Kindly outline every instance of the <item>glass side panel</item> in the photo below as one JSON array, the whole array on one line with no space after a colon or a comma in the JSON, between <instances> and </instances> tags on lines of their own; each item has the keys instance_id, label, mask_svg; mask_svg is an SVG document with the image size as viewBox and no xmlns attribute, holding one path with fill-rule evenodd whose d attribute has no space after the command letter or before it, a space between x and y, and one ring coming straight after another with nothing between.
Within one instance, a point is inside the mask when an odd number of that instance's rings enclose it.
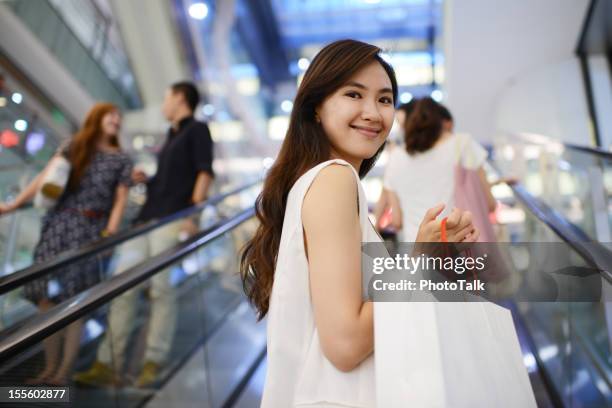
<instances>
[{"instance_id":1,"label":"glass side panel","mask_svg":"<svg viewBox=\"0 0 612 408\"><path fill-rule=\"evenodd\" d=\"M37 208L28 208L0 216L0 276L25 268L33 264L34 252L40 236L40 232L45 211ZM224 217L234 214L238 209L245 208L249 203L253 203L261 187L257 185L232 196L227 197L221 202L212 207L205 208L201 214L192 217L196 222L198 228L206 228ZM140 203L135 200L129 202L123 226L124 230L131 226L130 220L136 217L140 208ZM229 191L237 186L227 186L222 187L220 194Z\"/></svg>"},{"instance_id":2,"label":"glass side panel","mask_svg":"<svg viewBox=\"0 0 612 408\"><path fill-rule=\"evenodd\" d=\"M238 324L240 316L245 315L254 323L254 314L245 302L237 272L237 253L245 238L252 235L256 225L255 220L251 219L207 245L175 262L137 286L115 298L61 332L0 363L0 385L23 385L27 382L64 384L69 387L72 407L138 407L154 397L158 406L175 406L171 403L164 404L158 398L182 398L184 405L191 401L200 406L220 406L234 390L254 358L265 349L265 335L260 324L256 342L249 340L251 336L246 328ZM165 391L179 371L190 367L194 370L180 385L183 391L170 397ZM150 237L141 237L142 244L152 244ZM70 301L57 307L66 307ZM46 371L51 373L51 380Z\"/></svg>"},{"instance_id":3,"label":"glass side panel","mask_svg":"<svg viewBox=\"0 0 612 408\"><path fill-rule=\"evenodd\" d=\"M258 194L260 186L254 186L227 197L216 205L207 207L199 214L177 220L140 235L104 252L85 257L76 264L67 265L50 272L26 285L0 296L0 325L5 331L0 330L0 339L7 329L39 312L38 304L41 299L50 299L54 303L75 295L94 285L145 261L148 257L148 251L159 253L172 247L189 238L190 234L209 228L222 220L235 215L254 201L254 197ZM13 218L0 217L0 224L5 221L10 228L0 230L7 233L9 238L16 242L11 246L2 246L2 257L6 254L4 266L7 273L16 269L15 265L28 266L33 262L33 253L38 240L39 228L37 224L40 214L36 208L29 212L21 211ZM51 249L40 247L38 253L42 258Z\"/></svg>"},{"instance_id":4,"label":"glass side panel","mask_svg":"<svg viewBox=\"0 0 612 408\"><path fill-rule=\"evenodd\" d=\"M517 177L533 196L537 197L562 214L570 221L581 228L591 239L603 242L612 242L612 158L577 149L570 148L545 138L537 142L518 138L503 140L495 149L494 162L504 175Z\"/></svg>"},{"instance_id":5,"label":"glass side panel","mask_svg":"<svg viewBox=\"0 0 612 408\"><path fill-rule=\"evenodd\" d=\"M612 359L611 355L612 337L612 302L519 302L514 311L524 323L533 342L537 356L529 355L524 356L527 366L534 366L536 357L541 362L544 375L552 384L565 407L599 407L612 405ZM498 222L496 226L500 241L518 242L549 243L562 242L558 235L519 203L509 189L504 194L502 209L498 213ZM564 261L548 259L541 251L531 250L510 253L515 272L518 280L526 278L522 267L537 259L547 264ZM577 252L569 251L565 256L570 260L567 264L588 267L587 263ZM605 299L612 294L612 285L602 277L601 282Z\"/></svg>"}]
</instances>

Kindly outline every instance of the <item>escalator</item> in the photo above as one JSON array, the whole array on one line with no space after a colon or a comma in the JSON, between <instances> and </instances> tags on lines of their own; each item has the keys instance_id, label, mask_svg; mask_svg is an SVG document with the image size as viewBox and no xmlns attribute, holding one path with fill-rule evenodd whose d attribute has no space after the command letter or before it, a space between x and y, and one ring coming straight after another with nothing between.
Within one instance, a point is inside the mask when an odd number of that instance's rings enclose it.
<instances>
[{"instance_id":1,"label":"escalator","mask_svg":"<svg viewBox=\"0 0 612 408\"><path fill-rule=\"evenodd\" d=\"M114 338L113 328L107 324L110 306L131 291L138 289L137 311L131 319L126 351L112 360L114 371L121 374L119 381L101 386L87 386L72 382L72 376L67 377L73 406L101 407L176 406L245 407L258 406L265 369L265 326L255 322L255 315L244 299L237 276L237 252L256 227L251 199L240 202L229 216L218 219L187 240L115 276L107 276L102 282L45 313L32 315L25 322L9 327L0 340L0 386L22 384L26 378L35 376L44 365L43 340L73 322L82 321L85 328L75 366L75 371L83 371L92 365L104 336ZM520 302L506 305L513 311L525 362L540 407L603 407L612 405L610 342L612 322L606 302ZM498 220L503 226L501 236L512 242L563 242L568 246L567 254L575 263L591 267L600 272L606 300L610 297L612 280L610 274L612 258L609 245L584 245L589 240L588 233L567 220L566 216L519 183L499 195L504 209ZM164 321L173 333L169 357L153 383L146 387L135 386L144 358L147 332L151 325L152 294L146 290L153 278L165 270L171 270L172 289L160 295L172 296L177 303L176 322ZM535 245L512 257L514 268L520 274L522 261L542 257ZM107 250L115 247L111 245L95 253L106 270L114 268ZM0 281L0 292L4 284L12 285L6 295L18 291L25 282L16 276L12 280ZM31 272L33 277L45 272Z\"/></svg>"},{"instance_id":2,"label":"escalator","mask_svg":"<svg viewBox=\"0 0 612 408\"><path fill-rule=\"evenodd\" d=\"M532 350L526 356L526 362L539 369L553 402L553 406L576 407L597 407L612 406L612 170L612 153L598 149L561 143L542 136L522 134L509 136L494 147L491 164L500 174L516 176L521 180L520 184L497 192L501 202L500 216L510 219L506 224L506 237L509 242L563 243L568 250L567 259L572 259L574 264L598 270L601 278L602 298L599 302L528 302L513 304L513 311L525 333L524 340ZM539 256L535 252L527 256Z\"/></svg>"},{"instance_id":3,"label":"escalator","mask_svg":"<svg viewBox=\"0 0 612 408\"><path fill-rule=\"evenodd\" d=\"M32 254L37 241L43 211L32 207L22 209L13 214L0 217L0 221L5 221L7 228L1 229L6 236L4 240L5 251L0 259L6 267L0 279L0 329L9 327L33 314L36 310L30 303L24 300L22 294L24 285L58 271L72 267L95 269L101 280L108 278L113 272L112 257L113 251L121 245L128 245L139 237L153 236L162 228L183 223L186 218L197 223L199 228L205 228L229 216L253 201L258 191L258 182L251 182L239 187L226 186L225 190L201 205L189 208L162 219L154 220L123 231L112 237L90 244L78 249L67 251L50 261L40 264L32 265ZM50 295L61 290L53 280L49 284ZM16 257L20 257L20 262L16 262Z\"/></svg>"},{"instance_id":4,"label":"escalator","mask_svg":"<svg viewBox=\"0 0 612 408\"><path fill-rule=\"evenodd\" d=\"M539 406L567 407L603 407L612 404L612 361L610 354L612 328L610 324L609 303L589 300L590 301L571 302L567 301L517 302L507 305L512 310L523 350L524 358L534 386L534 378L541 383L539 387L533 386L537 397L540 390L538 401ZM521 270L521 265L538 264L542 271L551 270L551 264L558 262L600 271L603 299L609 298L612 287L612 254L610 245L604 245L594 242L583 245L588 239L583 232L570 223L557 211L528 193L523 186L518 185L512 188L512 200L505 200L515 214L522 214L521 221L508 226L507 235L517 242L535 242L513 256L514 273L527 279L534 274ZM543 250L556 246L567 250L562 259L549 259Z\"/></svg>"},{"instance_id":5,"label":"escalator","mask_svg":"<svg viewBox=\"0 0 612 408\"><path fill-rule=\"evenodd\" d=\"M183 364L197 354L203 344L207 345L199 368L207 373L198 380L208 380L215 383L203 387L198 382L197 389L206 393L198 395L201 400L223 401L225 394L231 394L234 371L229 371L226 380L229 384L218 381L228 363L222 357L229 353L237 357L248 357L231 350L232 343L214 341L217 335L236 319L241 320L246 311L240 289L227 272L235 269L235 252L253 229L246 221L252 218L253 210L247 210L202 232L179 246L171 248L139 265L97 285L77 296L74 300L61 304L46 314L35 316L17 330L3 338L3 343L8 346L2 355L2 384L23 384L26 378L34 376L43 368L43 355L40 342L47 336L49 328L63 327L76 319L84 321L85 335L81 342L75 369L80 372L92 364L103 335L112 336L110 327L104 328L111 302L121 298L116 296L150 279L159 271L168 268L176 275L171 292L158 294L159 298L170 297L176 300L175 322L162 322L175 326L168 361L148 388L132 387L133 378L138 374L147 327L151 320L152 299L143 292L140 296L136 312L130 320L130 340L125 353L125 361L111 363L122 376L120 383L102 387L71 387L73 406L123 406L141 406L154 396L154 390L163 386ZM253 342L262 349L266 342L262 332ZM209 365L216 368L214 378L207 369ZM242 359L238 364L245 366Z\"/></svg>"},{"instance_id":6,"label":"escalator","mask_svg":"<svg viewBox=\"0 0 612 408\"><path fill-rule=\"evenodd\" d=\"M78 371L85 371L96 358L96 351L105 334L110 332L105 328L112 298L117 298L117 290L125 292L125 286L117 286L122 280L132 287L151 278L151 273L164 266L170 282L164 293L152 294L146 282L129 293L138 292L133 306L135 310L129 321L130 331L125 355L130 357L121 362L121 382L109 387L77 387L71 401L82 406L140 406L154 395L153 390L162 387L181 365L205 342L209 348L218 345L227 349L227 342L214 343L226 331L220 329L236 319L243 319L246 311L241 294L240 282L229 271L235 270L235 254L253 229L246 221L252 218L252 210L242 211L251 205L260 188L260 182L254 182L219 195L198 206L159 220L155 220L78 250L68 252L48 263L31 266L0 278L0 289L4 330L0 331L0 340L10 342L32 327L32 323L44 318L31 303L23 298L23 286L77 264L89 268L93 259L103 277L101 283L76 296L68 305L81 305L78 309L64 309L66 302L51 310L64 315L77 311L84 328L74 369ZM175 319L161 322L172 324L174 334L167 361L156 375L152 383L140 388L131 386L138 374L141 344L151 323L153 298L169 300L173 305ZM184 222L187 218L200 224L200 232L179 245L166 248L158 256L151 258L131 269L113 277L114 257L110 254L126 252L131 241L156 232L171 225ZM0 384L23 384L42 370L45 359L40 339L17 354L13 351L5 354L0 372ZM265 343L263 332L258 338L252 338L262 347ZM143 274L135 280L131 272ZM217 393L210 398L225 398ZM70 385L74 385L71 378L65 378ZM58 323L64 326L71 318ZM58 355L65 354L67 350L59 350ZM98 298L97 293L104 293L105 297ZM213 349L209 354L213 356L217 354ZM214 390L224 389L215 385ZM175 249L186 247L182 252ZM226 387L231 392L231 384Z\"/></svg>"}]
</instances>

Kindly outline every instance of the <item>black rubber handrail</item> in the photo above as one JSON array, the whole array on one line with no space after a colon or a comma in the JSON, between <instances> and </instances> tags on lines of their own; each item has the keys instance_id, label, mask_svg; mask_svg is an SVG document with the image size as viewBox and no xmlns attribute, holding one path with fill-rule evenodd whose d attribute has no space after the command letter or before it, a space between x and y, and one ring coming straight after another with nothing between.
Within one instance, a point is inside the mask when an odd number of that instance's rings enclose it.
<instances>
[{"instance_id":1,"label":"black rubber handrail","mask_svg":"<svg viewBox=\"0 0 612 408\"><path fill-rule=\"evenodd\" d=\"M571 149L585 152L602 157L608 159L612 160L612 152L604 150L600 148L590 147L564 143L564 147L565 146Z\"/></svg>"},{"instance_id":2,"label":"black rubber handrail","mask_svg":"<svg viewBox=\"0 0 612 408\"><path fill-rule=\"evenodd\" d=\"M95 286L84 291L78 295L61 303L44 313L35 316L16 331L0 341L0 363L1 363L32 346L90 312L109 302L113 299L163 270L168 266L211 242L237 227L244 222L254 217L255 213L254 207L250 207L236 215L215 225L197 234L185 242L178 244L147 260Z\"/></svg>"},{"instance_id":3,"label":"black rubber handrail","mask_svg":"<svg viewBox=\"0 0 612 408\"><path fill-rule=\"evenodd\" d=\"M566 219L563 215L527 191L525 187L519 183L509 184L515 195L524 206L542 222L552 230L564 241L571 247L592 267L598 270L607 281L612 284L612 252L602 244L593 240L580 228ZM489 160L489 164L500 174L499 168L493 162Z\"/></svg>"},{"instance_id":4,"label":"black rubber handrail","mask_svg":"<svg viewBox=\"0 0 612 408\"><path fill-rule=\"evenodd\" d=\"M524 141L535 144L541 145L546 143L544 140L560 144L569 149L575 150L588 153L594 155L608 159L612 160L612 152L596 147L578 145L561 141L544 136L535 137L524 134L520 134L512 135L518 137Z\"/></svg>"},{"instance_id":5,"label":"black rubber handrail","mask_svg":"<svg viewBox=\"0 0 612 408\"><path fill-rule=\"evenodd\" d=\"M230 408L234 407L242 395L246 388L265 358L267 354L267 347L264 347L258 354L254 361L250 364L248 368L246 373L242 377L242 378L230 394L226 399L221 406L221 408Z\"/></svg>"},{"instance_id":6,"label":"black rubber handrail","mask_svg":"<svg viewBox=\"0 0 612 408\"><path fill-rule=\"evenodd\" d=\"M612 284L612 252L600 243L591 239L586 233L574 224L570 222L560 213L529 193L523 185L516 184L511 186L516 196L539 220L543 222L571 247L591 266L598 270L607 281Z\"/></svg>"},{"instance_id":7,"label":"black rubber handrail","mask_svg":"<svg viewBox=\"0 0 612 408\"><path fill-rule=\"evenodd\" d=\"M74 250L67 251L49 261L33 265L0 278L0 295L4 294L25 284L26 283L39 278L71 263L93 256L116 246L139 235L146 233L161 226L201 211L207 207L215 205L229 197L261 183L261 179L235 189L223 194L219 194L204 202L177 212L169 216L158 219L154 219L121 232L113 236L97 241Z\"/></svg>"}]
</instances>

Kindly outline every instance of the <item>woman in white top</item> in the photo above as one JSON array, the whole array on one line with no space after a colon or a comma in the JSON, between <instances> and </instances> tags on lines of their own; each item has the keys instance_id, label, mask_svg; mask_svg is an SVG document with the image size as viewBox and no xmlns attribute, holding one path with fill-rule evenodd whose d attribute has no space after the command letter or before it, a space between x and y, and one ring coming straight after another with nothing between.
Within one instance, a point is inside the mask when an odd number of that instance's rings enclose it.
<instances>
[{"instance_id":1,"label":"woman in white top","mask_svg":"<svg viewBox=\"0 0 612 408\"><path fill-rule=\"evenodd\" d=\"M367 205L359 179L371 169L384 144L393 120L397 88L393 69L379 56L380 48L353 40L343 40L328 45L315 57L305 74L296 96L288 130L279 154L267 177L256 207L260 226L242 254L241 271L246 292L262 319L267 314L268 332L268 368L262 407L372 407L376 405L373 359L373 307L371 302L364 302L361 272L361 242L379 240L367 216ZM472 226L469 214L456 210L448 220L450 239L456 241L474 241L479 233ZM444 206L436 206L425 217L418 234L419 241L439 241L440 223L434 219Z\"/></svg>"},{"instance_id":2,"label":"woman in white top","mask_svg":"<svg viewBox=\"0 0 612 408\"><path fill-rule=\"evenodd\" d=\"M407 117L404 125L405 133L405 146L393 149L390 153L384 176L384 187L388 203L392 209L392 224L397 230L401 230L400 239L405 242L415 242L421 219L429 208L438 203L445 203L447 208L453 208L454 180L454 169L459 159L464 167L478 171L482 185L487 197L487 204L490 211L495 210L496 202L492 195L483 167L487 154L484 148L475 141L467 134L452 134L452 117L446 108L430 98L424 98L415 102L412 112Z\"/></svg>"}]
</instances>

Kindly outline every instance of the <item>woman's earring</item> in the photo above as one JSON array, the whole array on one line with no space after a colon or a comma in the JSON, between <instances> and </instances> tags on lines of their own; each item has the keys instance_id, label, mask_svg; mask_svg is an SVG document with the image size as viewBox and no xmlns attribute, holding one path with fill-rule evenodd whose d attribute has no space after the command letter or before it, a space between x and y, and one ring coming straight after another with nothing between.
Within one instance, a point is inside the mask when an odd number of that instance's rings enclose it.
<instances>
[{"instance_id":1,"label":"woman's earring","mask_svg":"<svg viewBox=\"0 0 612 408\"><path fill-rule=\"evenodd\" d=\"M316 122L320 124L321 122L320 118L317 113L316 115L315 113L315 118Z\"/></svg>"}]
</instances>

